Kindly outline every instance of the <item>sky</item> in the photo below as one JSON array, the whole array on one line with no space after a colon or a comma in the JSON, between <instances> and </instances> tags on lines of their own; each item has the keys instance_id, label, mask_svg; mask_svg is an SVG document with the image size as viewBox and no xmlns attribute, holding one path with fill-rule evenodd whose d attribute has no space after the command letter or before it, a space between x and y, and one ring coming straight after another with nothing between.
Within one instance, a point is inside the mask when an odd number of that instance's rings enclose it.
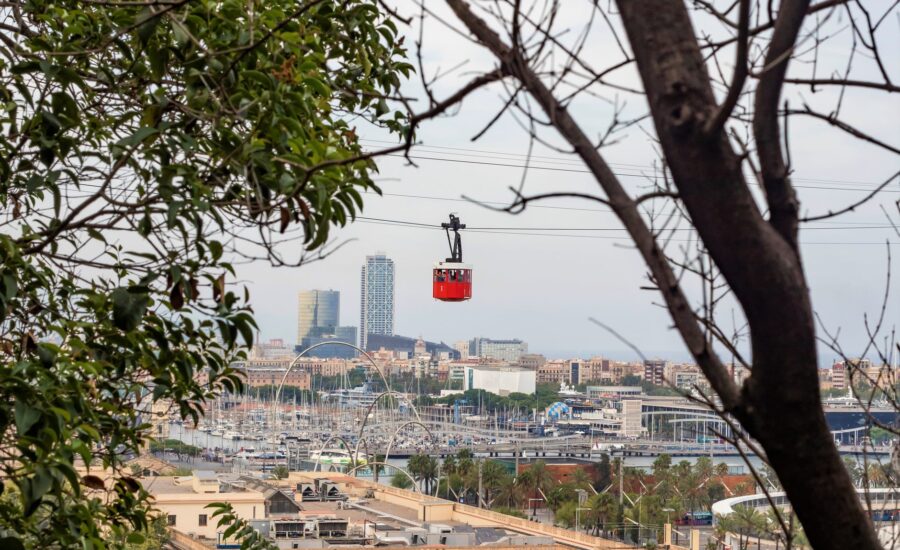
<instances>
[{"instance_id":1,"label":"sky","mask_svg":"<svg viewBox=\"0 0 900 550\"><path fill-rule=\"evenodd\" d=\"M466 199L503 204L513 199L508 187L523 184L526 192L574 191L597 193L599 188L577 159L537 144L527 172L523 169L529 146L528 136L514 116L504 115L478 142L471 141L504 102L506 91L499 85L473 94L450 116L424 124L418 137L422 145L413 151L414 167L399 157L381 158L376 179L385 195L365 194L364 217L439 225L453 211L471 228L496 228L463 232L465 261L474 266L473 299L463 303L442 303L431 298L431 265L449 255L445 234L436 230L362 220L332 232L333 244L344 244L326 259L296 268L274 268L262 263L240 266L239 277L249 286L262 337L296 341L297 291L309 289L332 289L341 291L341 324L359 325L360 268L368 254L384 253L396 262L395 333L449 343L477 336L524 339L532 351L552 357L601 356L625 360L639 359L635 351L588 320L591 316L610 326L640 349L645 356L687 361L688 355L656 293L639 288L647 283L646 269L613 215L600 204L574 198L537 203L518 215L496 212ZM883 208L899 218L900 183L894 183L873 201L840 218L806 224L801 230L802 255L817 315L830 331L838 331L848 355L857 355L865 347L865 320L878 316L884 299L890 248L896 286L900 236L888 226ZM804 214L824 213L857 200L900 168L897 155L853 139L822 122L794 117L789 124L794 180ZM447 72L434 87L441 98L494 63L486 51L429 17L422 52L426 75ZM896 96L873 90L849 90L841 106L841 118L897 147L900 143L900 105ZM627 187L635 193L647 188L656 158L651 125L645 121L621 134L618 142L600 150ZM640 95L599 87L596 96L584 96L569 109L590 135L598 135L608 126L618 103L623 118L640 117L648 108ZM596 26L586 43L585 57L595 69L615 63L622 55L607 27ZM836 19L837 39L824 47L817 62L817 75L842 70L849 36ZM828 113L836 103L835 91L793 87L784 96L794 107L807 103ZM561 36L575 38L584 24L583 14L572 8L559 16ZM720 310L720 322L728 329L742 325L740 307L726 301ZM892 288L887 300L886 321L889 330L900 318L900 289ZM358 131L368 148L386 146L392 137L363 126ZM860 55L852 73L859 78L877 77L875 63ZM627 68L610 79L623 86L639 87L639 79ZM900 80L900 56L890 55L886 67L894 80ZM793 63L789 75L800 77L811 75L811 63ZM884 51L900 51L900 43L886 31ZM687 245L688 232L674 236L671 251ZM830 364L836 354L820 346L820 365ZM406 93L422 99L421 83L411 80ZM557 144L563 143L551 130L541 129L540 136ZM727 48L721 58L727 74L733 54ZM436 12L450 22L454 19L434 4ZM406 41L411 47L418 31L414 29ZM708 27L709 21L698 18L694 24Z\"/></svg>"}]
</instances>

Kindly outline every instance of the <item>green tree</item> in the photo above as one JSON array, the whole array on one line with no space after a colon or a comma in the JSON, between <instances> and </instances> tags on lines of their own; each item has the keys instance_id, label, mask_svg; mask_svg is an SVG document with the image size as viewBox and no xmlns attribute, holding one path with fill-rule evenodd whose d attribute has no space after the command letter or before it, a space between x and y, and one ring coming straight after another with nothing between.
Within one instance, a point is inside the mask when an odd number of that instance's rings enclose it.
<instances>
[{"instance_id":1,"label":"green tree","mask_svg":"<svg viewBox=\"0 0 900 550\"><path fill-rule=\"evenodd\" d=\"M481 476L485 503L489 506L493 502L502 486L514 484L513 477L500 462L493 460L481 460Z\"/></svg>"},{"instance_id":2,"label":"green tree","mask_svg":"<svg viewBox=\"0 0 900 550\"><path fill-rule=\"evenodd\" d=\"M556 511L566 504L574 501L577 505L578 495L575 484L570 483L560 483L552 486L549 490L545 490L547 507L552 510Z\"/></svg>"},{"instance_id":3,"label":"green tree","mask_svg":"<svg viewBox=\"0 0 900 550\"><path fill-rule=\"evenodd\" d=\"M413 482L405 475L397 471L392 477L391 482L391 486L396 488L407 489L413 489Z\"/></svg>"},{"instance_id":4,"label":"green tree","mask_svg":"<svg viewBox=\"0 0 900 550\"><path fill-rule=\"evenodd\" d=\"M615 520L618 513L618 503L613 495L606 493L601 493L590 496L585 506L591 509L589 516L593 523L593 533L596 537L607 531L607 524Z\"/></svg>"},{"instance_id":5,"label":"green tree","mask_svg":"<svg viewBox=\"0 0 900 550\"><path fill-rule=\"evenodd\" d=\"M261 258L278 265L300 265L327 243L330 227L351 221L362 207L361 192L377 189L369 175L374 168L349 121L357 119L391 131L404 131L405 117L389 111L386 102L411 69L393 23L379 16L376 0L273 0L251 6L234 0L218 2L89 2L39 0L3 7L12 24L4 26L0 48L0 194L5 214L0 240L0 419L2 484L18 488L19 502L0 501L0 527L6 546L104 548L127 533L147 530L149 496L121 465L151 438L154 403L196 423L204 403L222 391L240 391L241 379L229 363L242 358L256 328L246 290L235 287L233 260ZM78 476L76 461L110 474Z\"/></svg>"},{"instance_id":6,"label":"green tree","mask_svg":"<svg viewBox=\"0 0 900 550\"><path fill-rule=\"evenodd\" d=\"M423 491L428 494L431 494L439 473L439 466L437 461L433 456L420 453L409 458L407 470L420 485Z\"/></svg>"},{"instance_id":7,"label":"green tree","mask_svg":"<svg viewBox=\"0 0 900 550\"><path fill-rule=\"evenodd\" d=\"M522 487L524 494L524 498L546 498L546 495L553 486L555 482L550 472L547 468L546 461L538 460L531 464L521 473L517 476L517 483Z\"/></svg>"},{"instance_id":8,"label":"green tree","mask_svg":"<svg viewBox=\"0 0 900 550\"><path fill-rule=\"evenodd\" d=\"M289 477L290 471L286 465L281 464L276 466L272 469L272 474L275 479L285 479Z\"/></svg>"},{"instance_id":9,"label":"green tree","mask_svg":"<svg viewBox=\"0 0 900 550\"><path fill-rule=\"evenodd\" d=\"M612 481L612 468L609 454L604 453L600 456L600 460L597 466L598 472L598 478L594 486L597 491L604 491L609 487Z\"/></svg>"},{"instance_id":10,"label":"green tree","mask_svg":"<svg viewBox=\"0 0 900 550\"><path fill-rule=\"evenodd\" d=\"M556 524L561 525L565 527L570 528L575 526L577 501L568 501L563 503L558 507L554 509L554 520Z\"/></svg>"},{"instance_id":11,"label":"green tree","mask_svg":"<svg viewBox=\"0 0 900 550\"><path fill-rule=\"evenodd\" d=\"M495 502L499 503L506 508L516 508L521 505L523 498L523 494L522 487L516 481L515 477L511 475L507 475L500 480L493 491L493 498L490 504L493 508Z\"/></svg>"},{"instance_id":12,"label":"green tree","mask_svg":"<svg viewBox=\"0 0 900 550\"><path fill-rule=\"evenodd\" d=\"M569 477L569 482L577 489L583 489L581 490L589 489L592 485L593 480L585 468L577 468Z\"/></svg>"}]
</instances>

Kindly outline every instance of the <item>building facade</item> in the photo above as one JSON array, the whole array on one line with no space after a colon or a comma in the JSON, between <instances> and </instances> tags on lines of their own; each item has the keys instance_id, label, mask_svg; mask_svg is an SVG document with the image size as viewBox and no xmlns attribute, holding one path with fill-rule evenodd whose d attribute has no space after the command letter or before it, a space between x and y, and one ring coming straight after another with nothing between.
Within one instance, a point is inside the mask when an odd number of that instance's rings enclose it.
<instances>
[{"instance_id":1,"label":"building facade","mask_svg":"<svg viewBox=\"0 0 900 550\"><path fill-rule=\"evenodd\" d=\"M476 366L465 366L465 390L478 389L503 396L518 392L518 393L533 394L536 388L536 371L519 367L498 367Z\"/></svg>"},{"instance_id":2,"label":"building facade","mask_svg":"<svg viewBox=\"0 0 900 550\"><path fill-rule=\"evenodd\" d=\"M317 337L328 334L334 334L339 324L340 295L339 291L327 290L307 290L298 293L298 336L296 341L300 343L306 337Z\"/></svg>"},{"instance_id":3,"label":"building facade","mask_svg":"<svg viewBox=\"0 0 900 550\"><path fill-rule=\"evenodd\" d=\"M512 363L517 363L523 355L528 354L528 348L527 343L517 339L505 340L495 340L487 338L477 337L469 341L469 356L506 361Z\"/></svg>"},{"instance_id":4,"label":"building facade","mask_svg":"<svg viewBox=\"0 0 900 550\"><path fill-rule=\"evenodd\" d=\"M361 308L359 334L361 348L367 349L367 338L369 334L388 335L394 335L395 283L395 268L394 261L381 254L366 257L366 261L361 270Z\"/></svg>"},{"instance_id":5,"label":"building facade","mask_svg":"<svg viewBox=\"0 0 900 550\"><path fill-rule=\"evenodd\" d=\"M665 381L666 366L667 362L663 360L644 360L644 370L643 379L655 385L663 385Z\"/></svg>"},{"instance_id":6,"label":"building facade","mask_svg":"<svg viewBox=\"0 0 900 550\"><path fill-rule=\"evenodd\" d=\"M570 372L568 362L563 360L551 360L543 363L537 370L537 382L542 383L550 383L554 384L569 383L569 378Z\"/></svg>"}]
</instances>

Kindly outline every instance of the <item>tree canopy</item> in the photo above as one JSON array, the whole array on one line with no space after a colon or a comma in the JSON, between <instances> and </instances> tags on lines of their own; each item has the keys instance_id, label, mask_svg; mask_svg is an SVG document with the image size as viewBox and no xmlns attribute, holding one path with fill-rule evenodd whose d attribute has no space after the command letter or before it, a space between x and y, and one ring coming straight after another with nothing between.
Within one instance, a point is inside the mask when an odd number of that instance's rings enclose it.
<instances>
[{"instance_id":1,"label":"tree canopy","mask_svg":"<svg viewBox=\"0 0 900 550\"><path fill-rule=\"evenodd\" d=\"M358 141L356 123L400 132L406 119L385 104L411 70L395 27L370 0L279 0L250 4L235 1L55 2L4 2L0 52L0 196L5 212L0 244L0 395L7 406L0 409L2 483L15 487L17 498L0 499L0 532L5 546L102 548L148 527L146 491L120 468L124 459L148 442L153 415L173 413L196 420L204 402L222 389L237 390L241 381L228 364L252 341L255 325L247 293L235 287L233 261L260 258L278 265L298 265L323 253L331 227L348 223L362 208L361 192L377 189L370 175L375 168Z\"/></svg>"}]
</instances>

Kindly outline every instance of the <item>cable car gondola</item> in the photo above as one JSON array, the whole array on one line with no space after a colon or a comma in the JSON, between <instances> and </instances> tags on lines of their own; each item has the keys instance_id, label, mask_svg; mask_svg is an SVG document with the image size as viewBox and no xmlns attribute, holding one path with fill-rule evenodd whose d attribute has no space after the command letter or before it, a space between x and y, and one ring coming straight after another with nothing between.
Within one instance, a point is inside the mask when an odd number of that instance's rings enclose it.
<instances>
[{"instance_id":1,"label":"cable car gondola","mask_svg":"<svg viewBox=\"0 0 900 550\"><path fill-rule=\"evenodd\" d=\"M457 216L450 214L450 222L440 224L446 231L451 253L451 257L442 262L436 263L433 270L433 297L441 301L452 302L464 301L471 298L472 284L472 267L462 262L462 248L459 230L466 228L465 224L461 224ZM454 235L453 239L449 236L452 229Z\"/></svg>"}]
</instances>

